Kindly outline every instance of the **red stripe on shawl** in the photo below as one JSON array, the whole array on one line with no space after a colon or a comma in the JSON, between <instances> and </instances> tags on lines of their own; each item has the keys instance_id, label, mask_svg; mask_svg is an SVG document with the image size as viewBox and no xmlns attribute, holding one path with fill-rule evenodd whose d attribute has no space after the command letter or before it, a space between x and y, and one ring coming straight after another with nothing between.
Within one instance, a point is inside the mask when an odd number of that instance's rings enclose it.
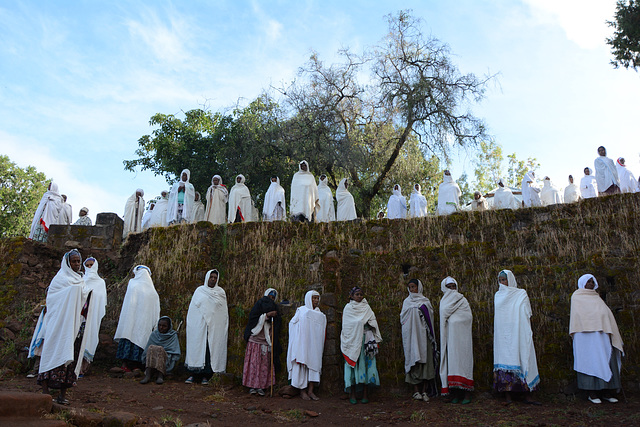
<instances>
[{"instance_id":1,"label":"red stripe on shawl","mask_svg":"<svg viewBox=\"0 0 640 427\"><path fill-rule=\"evenodd\" d=\"M355 367L356 363L356 361L352 361L350 358L343 354L343 356L347 364L352 367Z\"/></svg>"},{"instance_id":2,"label":"red stripe on shawl","mask_svg":"<svg viewBox=\"0 0 640 427\"><path fill-rule=\"evenodd\" d=\"M240 207L238 205L237 210L237 212L241 213L240 214L241 221L243 222L245 221Z\"/></svg>"},{"instance_id":3,"label":"red stripe on shawl","mask_svg":"<svg viewBox=\"0 0 640 427\"><path fill-rule=\"evenodd\" d=\"M49 230L49 229L42 218L41 217L40 222L41 224L47 233Z\"/></svg>"},{"instance_id":4,"label":"red stripe on shawl","mask_svg":"<svg viewBox=\"0 0 640 427\"><path fill-rule=\"evenodd\" d=\"M447 379L450 387L460 388L467 390L473 390L474 386L474 380L470 379L460 376L448 376Z\"/></svg>"}]
</instances>

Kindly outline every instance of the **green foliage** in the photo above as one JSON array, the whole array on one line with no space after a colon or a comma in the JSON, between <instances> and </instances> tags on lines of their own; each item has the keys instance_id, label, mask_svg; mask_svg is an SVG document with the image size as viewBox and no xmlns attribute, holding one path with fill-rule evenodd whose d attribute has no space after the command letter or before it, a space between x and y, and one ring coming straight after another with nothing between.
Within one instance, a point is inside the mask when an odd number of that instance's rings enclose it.
<instances>
[{"instance_id":1,"label":"green foliage","mask_svg":"<svg viewBox=\"0 0 640 427\"><path fill-rule=\"evenodd\" d=\"M615 29L613 37L605 39L610 46L614 57L611 63L615 68L623 67L637 70L640 65L640 1L636 0L619 0L616 5L616 13L614 17L615 21L607 21L607 24Z\"/></svg>"},{"instance_id":2,"label":"green foliage","mask_svg":"<svg viewBox=\"0 0 640 427\"><path fill-rule=\"evenodd\" d=\"M535 158L529 157L526 161L522 160L518 160L515 153L508 155L508 168L507 185L511 187L520 187L522 179L527 171L535 171L539 169L540 165Z\"/></svg>"},{"instance_id":3,"label":"green foliage","mask_svg":"<svg viewBox=\"0 0 640 427\"><path fill-rule=\"evenodd\" d=\"M42 195L47 189L46 176L31 166L21 168L11 161L8 156L0 155L0 237L28 236L34 213Z\"/></svg>"},{"instance_id":4,"label":"green foliage","mask_svg":"<svg viewBox=\"0 0 640 427\"><path fill-rule=\"evenodd\" d=\"M464 206L473 199L473 192L469 183L468 182L468 177L465 171L456 181L461 191L461 195L459 200L459 204L461 207Z\"/></svg>"},{"instance_id":5,"label":"green foliage","mask_svg":"<svg viewBox=\"0 0 640 427\"><path fill-rule=\"evenodd\" d=\"M498 180L502 175L503 170L502 165L503 160L502 147L493 140L480 142L480 150L474 161L475 165L475 169L474 174L475 178L474 191L479 191L483 194L494 189Z\"/></svg>"}]
</instances>

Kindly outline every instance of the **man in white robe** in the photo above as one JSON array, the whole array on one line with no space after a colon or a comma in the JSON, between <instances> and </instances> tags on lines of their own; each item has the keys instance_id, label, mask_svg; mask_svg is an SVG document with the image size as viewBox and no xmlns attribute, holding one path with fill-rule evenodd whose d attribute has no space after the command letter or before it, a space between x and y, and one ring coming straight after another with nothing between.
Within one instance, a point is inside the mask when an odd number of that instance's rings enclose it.
<instances>
[{"instance_id":1,"label":"man in white robe","mask_svg":"<svg viewBox=\"0 0 640 427\"><path fill-rule=\"evenodd\" d=\"M543 206L548 206L556 204L564 203L560 192L555 186L553 186L549 177L545 176L543 183L543 187L540 193L540 198Z\"/></svg>"},{"instance_id":2,"label":"man in white robe","mask_svg":"<svg viewBox=\"0 0 640 427\"><path fill-rule=\"evenodd\" d=\"M488 207L486 199L483 196L481 192L475 190L474 195L474 200L471 202L472 206L472 211L484 211L488 210Z\"/></svg>"},{"instance_id":3,"label":"man in white robe","mask_svg":"<svg viewBox=\"0 0 640 427\"><path fill-rule=\"evenodd\" d=\"M319 179L318 187L319 199L319 206L316 218L318 222L328 222L336 220L336 215L332 191L329 187L327 177L326 175L322 174Z\"/></svg>"},{"instance_id":4,"label":"man in white robe","mask_svg":"<svg viewBox=\"0 0 640 427\"><path fill-rule=\"evenodd\" d=\"M241 222L250 222L254 221L253 214L253 202L248 188L245 184L245 178L242 174L236 176L236 182L229 193L228 216L228 223Z\"/></svg>"},{"instance_id":5,"label":"man in white robe","mask_svg":"<svg viewBox=\"0 0 640 427\"><path fill-rule=\"evenodd\" d=\"M266 193L263 208L263 221L276 221L285 220L286 212L286 205L285 190L280 184L279 176L272 176L270 185Z\"/></svg>"},{"instance_id":6,"label":"man in white robe","mask_svg":"<svg viewBox=\"0 0 640 427\"><path fill-rule=\"evenodd\" d=\"M410 198L409 205L409 215L411 218L426 217L428 212L427 209L427 201L424 195L421 194L421 188L420 184L416 183L413 188Z\"/></svg>"},{"instance_id":7,"label":"man in white robe","mask_svg":"<svg viewBox=\"0 0 640 427\"><path fill-rule=\"evenodd\" d=\"M195 193L194 204L192 209L191 222L194 223L204 220L204 216L205 210L204 204L202 203L200 193L196 191Z\"/></svg>"},{"instance_id":8,"label":"man in white robe","mask_svg":"<svg viewBox=\"0 0 640 427\"><path fill-rule=\"evenodd\" d=\"M615 194L620 192L620 183L617 171L614 164L613 160L607 157L606 156L606 151L605 147L601 146L598 149L599 156L594 160L595 174L600 195L606 195Z\"/></svg>"},{"instance_id":9,"label":"man in white robe","mask_svg":"<svg viewBox=\"0 0 640 427\"><path fill-rule=\"evenodd\" d=\"M61 207L63 202L58 190L58 185L52 181L48 187L48 189L42 197L37 208L32 221L29 238L36 241L47 242L49 227L53 224L57 224L60 214Z\"/></svg>"},{"instance_id":10,"label":"man in white robe","mask_svg":"<svg viewBox=\"0 0 640 427\"><path fill-rule=\"evenodd\" d=\"M214 175L212 178L212 185L208 188L206 197L207 203L205 216L205 220L210 222L213 224L222 224L226 222L226 206L229 196L226 186L222 183L222 179L220 175Z\"/></svg>"},{"instance_id":11,"label":"man in white robe","mask_svg":"<svg viewBox=\"0 0 640 427\"><path fill-rule=\"evenodd\" d=\"M168 204L168 191L163 190L161 193L160 199L156 201L155 206L153 209L149 223L149 227L162 227L167 225L166 217Z\"/></svg>"},{"instance_id":12,"label":"man in white robe","mask_svg":"<svg viewBox=\"0 0 640 427\"><path fill-rule=\"evenodd\" d=\"M584 174L585 174L581 180L580 187L580 192L583 199L598 197L598 187L596 178L594 177L591 169L587 167L584 170Z\"/></svg>"},{"instance_id":13,"label":"man in white robe","mask_svg":"<svg viewBox=\"0 0 640 427\"><path fill-rule=\"evenodd\" d=\"M524 207L536 207L541 206L541 201L539 193L541 191L536 182L535 175L535 171L530 171L525 174L522 180L522 195Z\"/></svg>"},{"instance_id":14,"label":"man in white robe","mask_svg":"<svg viewBox=\"0 0 640 427\"><path fill-rule=\"evenodd\" d=\"M313 175L309 170L308 162L304 160L299 163L299 171L294 174L291 185L290 206L290 215L294 220L315 221L316 215L319 208L319 192Z\"/></svg>"},{"instance_id":15,"label":"man in white robe","mask_svg":"<svg viewBox=\"0 0 640 427\"><path fill-rule=\"evenodd\" d=\"M574 183L574 179L572 175L569 175L568 180L569 178L569 186L565 187L564 194L564 203L573 203L579 201L581 197L580 194L580 190L578 186Z\"/></svg>"},{"instance_id":16,"label":"man in white robe","mask_svg":"<svg viewBox=\"0 0 640 427\"><path fill-rule=\"evenodd\" d=\"M337 208L336 219L339 221L349 221L357 218L355 203L353 196L348 190L348 182L347 178L343 178L340 182L336 191Z\"/></svg>"},{"instance_id":17,"label":"man in white robe","mask_svg":"<svg viewBox=\"0 0 640 427\"><path fill-rule=\"evenodd\" d=\"M401 187L399 184L395 184L393 188L392 193L388 201L387 208L387 218L392 219L407 219L407 203L405 198L401 192Z\"/></svg>"},{"instance_id":18,"label":"man in white robe","mask_svg":"<svg viewBox=\"0 0 640 427\"><path fill-rule=\"evenodd\" d=\"M449 170L444 170L443 184L440 184L438 192L438 204L436 212L437 215L447 215L456 212L459 208L459 198L461 195L461 191L457 183L453 179Z\"/></svg>"},{"instance_id":19,"label":"man in white robe","mask_svg":"<svg viewBox=\"0 0 640 427\"><path fill-rule=\"evenodd\" d=\"M184 222L191 222L191 217L193 209L193 205L195 200L195 190L193 186L189 181L190 177L190 172L188 169L184 169L181 173L180 180L173 185L169 193L166 219L167 221L167 225L178 224Z\"/></svg>"},{"instance_id":20,"label":"man in white robe","mask_svg":"<svg viewBox=\"0 0 640 427\"><path fill-rule=\"evenodd\" d=\"M626 166L624 158L621 157L617 159L616 168L620 183L620 191L623 193L632 193L639 192L640 190L638 183L634 176L628 169Z\"/></svg>"},{"instance_id":21,"label":"man in white robe","mask_svg":"<svg viewBox=\"0 0 640 427\"><path fill-rule=\"evenodd\" d=\"M65 225L69 225L72 224L72 206L68 203L67 202L67 196L63 194L61 195L63 202L61 208L59 220L59 224Z\"/></svg>"},{"instance_id":22,"label":"man in white robe","mask_svg":"<svg viewBox=\"0 0 640 427\"><path fill-rule=\"evenodd\" d=\"M495 191L493 199L493 209L516 209L520 207L518 202L511 190L506 184L503 178L498 179L498 189Z\"/></svg>"},{"instance_id":23,"label":"man in white robe","mask_svg":"<svg viewBox=\"0 0 640 427\"><path fill-rule=\"evenodd\" d=\"M139 188L133 195L128 198L125 205L123 233L123 238L126 238L129 233L136 233L142 231L142 218L144 214L144 210L145 202L143 197L144 191Z\"/></svg>"}]
</instances>

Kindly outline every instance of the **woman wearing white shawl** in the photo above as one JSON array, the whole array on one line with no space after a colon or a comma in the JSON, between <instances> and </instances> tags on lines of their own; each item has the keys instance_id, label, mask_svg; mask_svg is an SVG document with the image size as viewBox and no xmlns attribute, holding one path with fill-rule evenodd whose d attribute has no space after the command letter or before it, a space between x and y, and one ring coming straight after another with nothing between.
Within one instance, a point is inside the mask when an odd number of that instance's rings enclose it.
<instances>
[{"instance_id":1,"label":"woman wearing white shawl","mask_svg":"<svg viewBox=\"0 0 640 427\"><path fill-rule=\"evenodd\" d=\"M626 166L624 157L617 158L616 167L620 183L620 191L623 193L635 193L640 191L638 183L634 176L628 169Z\"/></svg>"},{"instance_id":2,"label":"woman wearing white shawl","mask_svg":"<svg viewBox=\"0 0 640 427\"><path fill-rule=\"evenodd\" d=\"M495 191L493 201L493 209L516 209L519 207L519 203L513 194L511 190L506 184L503 178L500 178L498 182L498 189Z\"/></svg>"},{"instance_id":3,"label":"woman wearing white shawl","mask_svg":"<svg viewBox=\"0 0 640 427\"><path fill-rule=\"evenodd\" d=\"M299 171L294 174L291 185L290 206L290 217L299 218L301 214L306 221L314 221L319 207L319 192L313 175L309 170L308 162L304 160L299 163Z\"/></svg>"},{"instance_id":4,"label":"woman wearing white shawl","mask_svg":"<svg viewBox=\"0 0 640 427\"><path fill-rule=\"evenodd\" d=\"M270 185L265 195L263 210L263 221L280 221L285 219L286 213L286 205L285 190L280 184L279 176L272 176Z\"/></svg>"},{"instance_id":5,"label":"woman wearing white shawl","mask_svg":"<svg viewBox=\"0 0 640 427\"><path fill-rule=\"evenodd\" d=\"M387 218L392 219L405 219L407 216L407 203L405 198L401 192L401 187L399 184L395 184L393 188L392 193L388 201L387 208Z\"/></svg>"},{"instance_id":6,"label":"woman wearing white shawl","mask_svg":"<svg viewBox=\"0 0 640 427\"><path fill-rule=\"evenodd\" d=\"M450 276L441 281L441 289L444 294L439 304L440 320L440 347L441 353L440 368L440 376L442 385L441 394L448 395L451 389L457 389L464 392L457 396L453 396L452 403L456 403L460 400L463 405L471 402L471 392L474 388L473 371L473 352L472 325L473 317L470 306L466 298L460 293L457 281Z\"/></svg>"},{"instance_id":7,"label":"woman wearing white shawl","mask_svg":"<svg viewBox=\"0 0 640 427\"><path fill-rule=\"evenodd\" d=\"M49 285L46 300L46 313L44 317L44 335L37 383L43 386L43 394L48 394L49 388L60 389L60 393L57 399L58 404L69 404L65 397L67 388L72 387L77 379L73 363L77 356L74 351L74 345L82 324L82 311L84 303L83 294L83 280L80 270L82 261L80 253L75 249L66 253L63 258L60 269Z\"/></svg>"},{"instance_id":8,"label":"woman wearing white shawl","mask_svg":"<svg viewBox=\"0 0 640 427\"><path fill-rule=\"evenodd\" d=\"M253 202L248 188L245 184L245 178L242 174L236 176L236 182L229 193L228 216L228 223L241 222L250 222L254 221L253 214Z\"/></svg>"},{"instance_id":9,"label":"woman wearing white shawl","mask_svg":"<svg viewBox=\"0 0 640 427\"><path fill-rule=\"evenodd\" d=\"M540 197L542 206L548 206L556 204L562 204L563 200L560 192L551 182L550 178L546 175L543 181L543 187L540 192Z\"/></svg>"},{"instance_id":10,"label":"woman wearing white shawl","mask_svg":"<svg viewBox=\"0 0 640 427\"><path fill-rule=\"evenodd\" d=\"M617 171L614 164L613 160L607 157L605 147L601 146L597 149L599 156L594 161L595 175L600 195L605 195L620 193L620 183Z\"/></svg>"},{"instance_id":11,"label":"woman wearing white shawl","mask_svg":"<svg viewBox=\"0 0 640 427\"><path fill-rule=\"evenodd\" d=\"M116 358L123 361L123 368L126 372L129 368L129 362L141 364L143 360L142 355L150 334L155 327L160 315L160 301L152 280L149 268L143 265L139 265L133 268L134 277L129 280L120 315L116 332L114 338L118 343Z\"/></svg>"},{"instance_id":12,"label":"woman wearing white shawl","mask_svg":"<svg viewBox=\"0 0 640 427\"><path fill-rule=\"evenodd\" d=\"M564 194L564 203L573 203L579 201L581 197L580 194L580 190L578 186L574 183L574 179L572 175L568 175L569 185L565 187Z\"/></svg>"},{"instance_id":13,"label":"woman wearing white shawl","mask_svg":"<svg viewBox=\"0 0 640 427\"><path fill-rule=\"evenodd\" d=\"M67 201L67 196L63 194L61 195L63 202L60 210L60 214L59 218L58 223L64 225L70 225L72 222L72 207Z\"/></svg>"},{"instance_id":14,"label":"woman wearing white shawl","mask_svg":"<svg viewBox=\"0 0 640 427\"><path fill-rule=\"evenodd\" d=\"M580 187L580 192L583 199L598 197L598 187L596 178L593 175L592 169L588 167L584 169L584 175L581 180Z\"/></svg>"},{"instance_id":15,"label":"woman wearing white shawl","mask_svg":"<svg viewBox=\"0 0 640 427\"><path fill-rule=\"evenodd\" d=\"M427 217L427 201L424 195L421 194L421 185L416 183L413 189L410 197L409 206L409 216L413 218L422 217Z\"/></svg>"},{"instance_id":16,"label":"woman wearing white shawl","mask_svg":"<svg viewBox=\"0 0 640 427\"><path fill-rule=\"evenodd\" d=\"M498 392L505 392L506 404L510 404L512 400L511 392L521 392L525 393L524 402L531 404L540 404L530 398L530 392L536 390L540 382L530 320L532 313L529 299L526 290L517 288L517 283L512 271L504 270L499 273L498 280L499 289L496 293L494 299L495 312L494 319L494 389Z\"/></svg>"},{"instance_id":17,"label":"woman wearing white shawl","mask_svg":"<svg viewBox=\"0 0 640 427\"><path fill-rule=\"evenodd\" d=\"M589 391L589 401L596 404L601 403L601 398L615 404L618 400L612 397L609 390L616 390L621 388L620 370L621 366L621 357L624 353L622 339L615 319L610 309L596 291L598 287L597 281L593 275L585 274L578 279L578 288L571 297L571 306L569 332L573 339L574 369L577 373L578 388Z\"/></svg>"},{"instance_id":18,"label":"woman wearing white shawl","mask_svg":"<svg viewBox=\"0 0 640 427\"><path fill-rule=\"evenodd\" d=\"M58 191L58 185L52 181L48 187L48 189L42 197L37 208L32 221L29 237L29 239L46 243L47 241L49 228L52 224L56 224L59 218L62 205L62 199Z\"/></svg>"},{"instance_id":19,"label":"woman wearing white shawl","mask_svg":"<svg viewBox=\"0 0 640 427\"><path fill-rule=\"evenodd\" d=\"M204 220L205 211L205 207L201 200L201 196L199 192L196 191L192 211L191 219L191 223L196 223Z\"/></svg>"},{"instance_id":20,"label":"woman wearing white shawl","mask_svg":"<svg viewBox=\"0 0 640 427\"><path fill-rule=\"evenodd\" d=\"M436 213L438 215L447 215L456 212L459 208L459 198L462 193L457 183L453 179L449 171L445 169L443 177L443 182L439 185L438 194L438 201Z\"/></svg>"},{"instance_id":21,"label":"woman wearing white shawl","mask_svg":"<svg viewBox=\"0 0 640 427\"><path fill-rule=\"evenodd\" d=\"M305 306L298 307L294 316L289 323L289 342L287 356L287 363L288 375L292 386L301 390L301 397L305 400L320 400L313 392L315 384L320 382L326 325L326 316L319 309L320 294L316 291L312 290L305 293Z\"/></svg>"},{"instance_id":22,"label":"woman wearing white shawl","mask_svg":"<svg viewBox=\"0 0 640 427\"><path fill-rule=\"evenodd\" d=\"M215 268L207 272L203 284L194 291L188 311L186 321L186 349L185 366L191 375L184 383L189 383L200 382L205 386L214 373L226 372L228 332L229 320L226 292L219 285L219 272Z\"/></svg>"},{"instance_id":23,"label":"woman wearing white shawl","mask_svg":"<svg viewBox=\"0 0 640 427\"><path fill-rule=\"evenodd\" d=\"M361 288L356 286L352 288L349 295L350 300L343 310L342 325L340 340L342 353L345 360L344 371L345 389L350 395L350 404L357 404L356 391L363 391L362 403L368 403L368 387L380 385L375 356L378 351L378 347L382 339L375 315L364 296Z\"/></svg>"},{"instance_id":24,"label":"woman wearing white shawl","mask_svg":"<svg viewBox=\"0 0 640 427\"><path fill-rule=\"evenodd\" d=\"M318 188L319 198L319 205L316 218L318 222L330 222L336 220L336 215L333 196L331 189L328 186L328 181L326 175L322 174L319 178Z\"/></svg>"},{"instance_id":25,"label":"woman wearing white shawl","mask_svg":"<svg viewBox=\"0 0 640 427\"><path fill-rule=\"evenodd\" d=\"M127 200L125 207L123 221L124 219L123 230L123 238L126 238L129 233L136 233L142 231L142 220L144 213L145 202L143 198L145 192L139 188Z\"/></svg>"},{"instance_id":26,"label":"woman wearing white shawl","mask_svg":"<svg viewBox=\"0 0 640 427\"><path fill-rule=\"evenodd\" d=\"M530 171L525 174L522 180L521 190L523 199L524 207L536 207L541 206L540 194L540 189L536 182L535 175L535 171Z\"/></svg>"},{"instance_id":27,"label":"woman wearing white shawl","mask_svg":"<svg viewBox=\"0 0 640 427\"><path fill-rule=\"evenodd\" d=\"M143 231L147 230L151 225L151 221L156 203L156 202L157 201L154 200L150 201L149 205L143 216L141 225Z\"/></svg>"},{"instance_id":28,"label":"woman wearing white shawl","mask_svg":"<svg viewBox=\"0 0 640 427\"><path fill-rule=\"evenodd\" d=\"M190 178L190 172L188 169L184 169L181 173L179 181L173 185L169 193L166 218L167 225L176 224L183 222L191 223L191 217L193 210L193 206L195 199L195 190L192 184L189 182Z\"/></svg>"},{"instance_id":29,"label":"woman wearing white shawl","mask_svg":"<svg viewBox=\"0 0 640 427\"><path fill-rule=\"evenodd\" d=\"M429 382L435 378L439 362L438 357L437 345L435 339L433 308L429 299L423 295L423 286L420 280L412 279L409 283L408 288L409 294L403 302L400 318L402 329L402 337L404 353L405 382L414 386L413 399L429 401Z\"/></svg>"},{"instance_id":30,"label":"woman wearing white shawl","mask_svg":"<svg viewBox=\"0 0 640 427\"><path fill-rule=\"evenodd\" d=\"M353 196L348 190L348 183L347 178L342 178L336 190L337 209L336 218L339 221L349 221L357 218L355 203Z\"/></svg>"},{"instance_id":31,"label":"woman wearing white shawl","mask_svg":"<svg viewBox=\"0 0 640 427\"><path fill-rule=\"evenodd\" d=\"M163 227L167 225L166 217L168 205L168 193L165 189L161 193L160 199L157 200L151 214L151 218L149 221L149 227Z\"/></svg>"},{"instance_id":32,"label":"woman wearing white shawl","mask_svg":"<svg viewBox=\"0 0 640 427\"><path fill-rule=\"evenodd\" d=\"M210 222L213 224L222 224L226 223L226 206L229 196L226 186L222 183L222 179L220 175L214 175L212 178L212 184L208 189L206 195L206 205L205 220Z\"/></svg>"}]
</instances>

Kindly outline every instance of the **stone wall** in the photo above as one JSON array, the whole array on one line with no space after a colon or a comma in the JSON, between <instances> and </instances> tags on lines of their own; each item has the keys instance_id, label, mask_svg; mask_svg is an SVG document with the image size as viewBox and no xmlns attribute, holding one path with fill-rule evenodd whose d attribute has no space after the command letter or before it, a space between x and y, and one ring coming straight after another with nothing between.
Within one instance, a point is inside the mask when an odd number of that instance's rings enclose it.
<instances>
[{"instance_id":1,"label":"stone wall","mask_svg":"<svg viewBox=\"0 0 640 427\"><path fill-rule=\"evenodd\" d=\"M48 239L48 244L55 247L64 248L92 249L97 253L108 251L118 250L122 242L123 226L123 221L116 213L98 213L96 219L96 224L93 226L69 225L63 225L57 224L50 227Z\"/></svg>"}]
</instances>

